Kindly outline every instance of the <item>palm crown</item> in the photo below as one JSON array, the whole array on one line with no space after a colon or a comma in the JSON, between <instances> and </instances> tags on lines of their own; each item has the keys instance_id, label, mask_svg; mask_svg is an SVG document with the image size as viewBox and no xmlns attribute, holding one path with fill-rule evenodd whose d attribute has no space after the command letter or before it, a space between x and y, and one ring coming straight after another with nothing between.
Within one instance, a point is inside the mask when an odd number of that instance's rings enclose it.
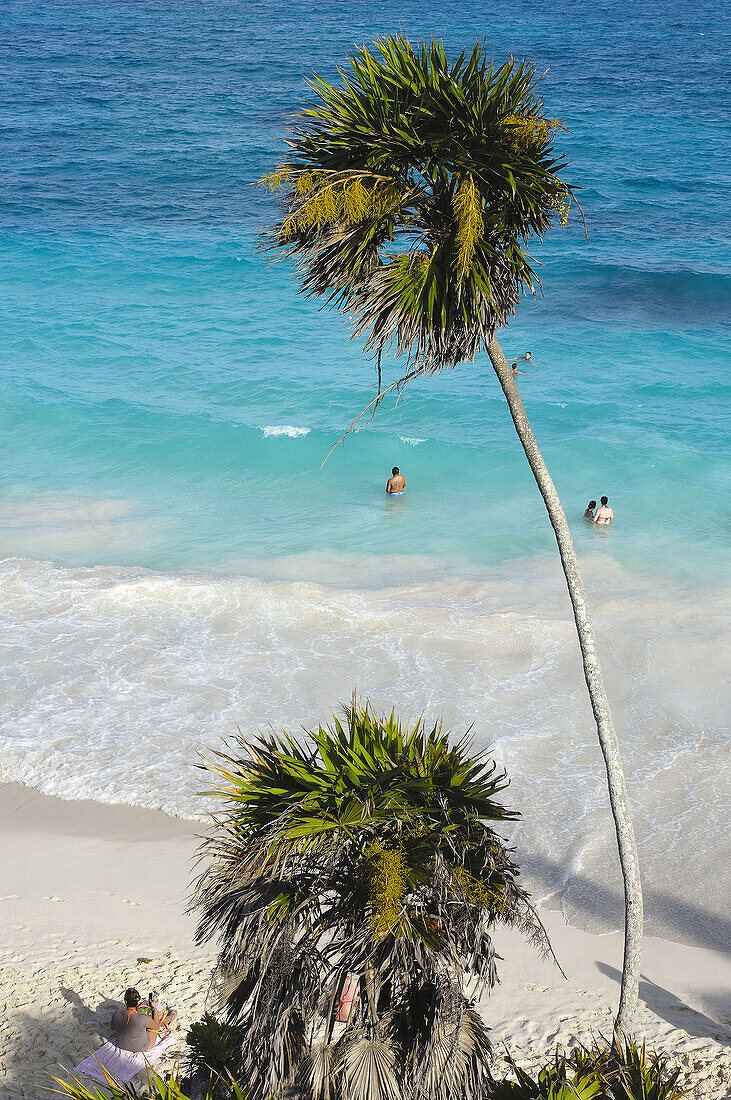
<instances>
[{"instance_id":1,"label":"palm crown","mask_svg":"<svg viewBox=\"0 0 731 1100\"><path fill-rule=\"evenodd\" d=\"M220 972L230 1018L245 1024L248 1044L240 1068L261 1084L262 1095L296 1079L310 1081L309 1096L325 1095L315 1084L341 1081L333 1097L361 1096L354 1079L375 1058L394 1085L382 1095L442 1097L437 1079L450 1074L469 1091L484 1083L489 1045L484 1025L465 997L462 984L471 978L491 985L497 978L491 930L496 920L518 925L537 941L546 942L509 852L492 825L518 817L497 800L507 781L484 756L470 754L467 739L452 745L439 725L427 730L422 720L405 730L393 715L384 720L354 703L340 719L307 735L304 747L287 736L242 745L243 755L221 757L215 771L226 780L223 832L206 847L212 863L199 885L200 937L221 936ZM354 1005L343 1034L338 1034L337 1016L345 985L355 992Z\"/></svg>"},{"instance_id":2,"label":"palm crown","mask_svg":"<svg viewBox=\"0 0 731 1100\"><path fill-rule=\"evenodd\" d=\"M450 63L439 41L416 49L403 37L389 37L354 51L337 87L315 76L309 83L316 100L300 114L288 138L289 157L260 182L280 196L280 218L265 236L266 246L294 257L306 293L326 297L354 319L355 335L366 335L366 347L376 353L407 351L412 369L430 371L473 357L509 319L523 290L532 289L537 276L524 247L532 234L541 238L556 216L565 221L574 191L559 176L566 162L553 154L552 140L560 122L544 118L535 67L512 59L496 69L479 43Z\"/></svg>"}]
</instances>

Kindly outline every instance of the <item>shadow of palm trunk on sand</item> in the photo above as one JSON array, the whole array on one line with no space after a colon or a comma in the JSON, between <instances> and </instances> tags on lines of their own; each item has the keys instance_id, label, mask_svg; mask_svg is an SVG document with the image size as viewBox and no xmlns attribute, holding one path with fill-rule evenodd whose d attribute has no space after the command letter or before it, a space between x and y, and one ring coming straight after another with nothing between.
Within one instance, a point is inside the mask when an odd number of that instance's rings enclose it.
<instances>
[{"instance_id":1,"label":"shadow of palm trunk on sand","mask_svg":"<svg viewBox=\"0 0 731 1100\"><path fill-rule=\"evenodd\" d=\"M673 1026L699 1038L712 1038L720 1042L731 1042L731 1028L723 1023L686 1004L672 992L644 977L640 977L639 998L651 1009L653 1013ZM618 983L622 980L620 971L608 964L600 962L596 965L603 975ZM718 1013L723 1016L721 1004Z\"/></svg>"},{"instance_id":2,"label":"shadow of palm trunk on sand","mask_svg":"<svg viewBox=\"0 0 731 1100\"><path fill-rule=\"evenodd\" d=\"M578 919L570 921L580 925L583 919L592 927L598 922L606 929L621 929L623 917L623 902L621 892L612 890L580 873L571 873L565 887L560 886L566 876L565 867L539 856L524 855L522 864L534 898L550 894L569 902ZM694 903L645 886L645 934L673 940L692 946L725 951L731 950L731 920L709 911Z\"/></svg>"}]
</instances>

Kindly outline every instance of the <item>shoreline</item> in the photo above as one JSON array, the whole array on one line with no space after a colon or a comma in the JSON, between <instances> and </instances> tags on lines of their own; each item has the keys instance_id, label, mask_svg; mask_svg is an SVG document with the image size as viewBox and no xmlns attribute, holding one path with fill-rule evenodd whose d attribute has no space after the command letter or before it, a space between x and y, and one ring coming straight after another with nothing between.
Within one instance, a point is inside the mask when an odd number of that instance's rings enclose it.
<instances>
[{"instance_id":1,"label":"shoreline","mask_svg":"<svg viewBox=\"0 0 731 1100\"><path fill-rule=\"evenodd\" d=\"M553 895L571 924L601 933L622 926L622 902L604 768L584 684L579 648L558 560L532 563L529 575L506 568L490 581L444 580L372 590L326 588L313 582L166 576L120 567L70 571L31 563L5 563L0 573L5 618L12 642L1 670L5 706L0 728L0 776L59 797L146 806L195 820L213 805L199 790L210 781L195 765L245 732L315 726L356 689L378 709L444 723L457 736L472 728L477 748L487 748L512 782L505 802L523 814L511 836L538 898ZM726 590L709 599L664 589L605 561L585 570L604 674L620 741L646 888L648 933L713 949L731 942L721 851L727 845L727 793L723 771L729 737L722 719L729 707ZM687 888L687 866L694 869L692 897Z\"/></svg>"},{"instance_id":2,"label":"shoreline","mask_svg":"<svg viewBox=\"0 0 731 1100\"><path fill-rule=\"evenodd\" d=\"M5 1100L35 1098L60 1064L71 1067L106 1038L109 1016L126 985L154 986L179 1011L181 1044L188 1026L215 1004L209 988L215 953L193 944L195 918L183 911L195 869L196 823L152 811L80 801L62 801L17 784L0 784L0 834L7 855L0 909L6 933L0 955L3 1003L7 1006L0 1020L0 1089ZM499 1059L506 1043L520 1064L531 1067L550 1056L556 1045L608 1034L617 998L622 949L621 934L594 935L565 924L560 912L545 909L541 912L566 979L550 961L541 959L515 931L496 931L501 983L480 1001ZM697 1085L696 1100L722 1100L731 1072L731 960L720 952L646 937L636 1032L677 1060Z\"/></svg>"}]
</instances>

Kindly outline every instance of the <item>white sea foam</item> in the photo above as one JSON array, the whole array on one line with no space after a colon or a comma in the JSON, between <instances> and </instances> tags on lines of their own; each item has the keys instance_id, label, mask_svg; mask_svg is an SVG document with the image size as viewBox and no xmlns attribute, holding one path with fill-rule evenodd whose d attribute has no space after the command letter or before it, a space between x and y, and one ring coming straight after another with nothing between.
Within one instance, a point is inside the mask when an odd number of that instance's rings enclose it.
<instances>
[{"instance_id":1,"label":"white sea foam","mask_svg":"<svg viewBox=\"0 0 731 1100\"><path fill-rule=\"evenodd\" d=\"M413 446L417 446L426 441L424 438L403 436L400 436L400 441L407 445Z\"/></svg>"},{"instance_id":2,"label":"white sea foam","mask_svg":"<svg viewBox=\"0 0 731 1100\"><path fill-rule=\"evenodd\" d=\"M290 425L265 425L262 430L264 437L271 437L286 436L292 438L298 438L303 437L309 434L311 430L309 427L301 427Z\"/></svg>"},{"instance_id":3,"label":"white sea foam","mask_svg":"<svg viewBox=\"0 0 731 1100\"><path fill-rule=\"evenodd\" d=\"M395 707L404 717L424 710L460 733L472 723L478 744L490 744L514 781L506 797L525 814L513 837L537 894L556 894L569 918L597 927L614 926L620 919L619 890L602 763L586 698L572 620L557 565L536 560L477 581L447 578L386 589L334 588L318 583L111 568L67 569L20 558L0 562L0 775L64 797L129 802L192 817L205 811L204 776L194 768L201 750L220 747L239 727L249 735L268 726L296 729L319 720L356 688L381 708ZM604 666L622 747L642 854L652 928L670 935L693 935L665 900L679 897L692 864L698 927L717 928L725 903L718 848L726 841L723 716L728 710L728 670L723 642L727 599L720 591L688 597L631 575L606 557L596 557L587 568ZM336 563L320 560L320 576L337 573Z\"/></svg>"}]
</instances>

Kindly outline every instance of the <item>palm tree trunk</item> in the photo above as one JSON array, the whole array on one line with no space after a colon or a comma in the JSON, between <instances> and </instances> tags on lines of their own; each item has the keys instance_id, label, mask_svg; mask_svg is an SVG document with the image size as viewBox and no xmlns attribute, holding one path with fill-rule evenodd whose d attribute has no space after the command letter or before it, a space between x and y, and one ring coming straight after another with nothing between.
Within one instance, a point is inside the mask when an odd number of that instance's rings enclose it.
<instances>
[{"instance_id":1,"label":"palm tree trunk","mask_svg":"<svg viewBox=\"0 0 731 1100\"><path fill-rule=\"evenodd\" d=\"M619 1007L614 1028L620 1035L625 1033L632 1017L638 996L643 924L643 903L638 856L618 742L612 719L596 649L595 637L577 557L566 518L557 492L535 439L518 391L516 380L497 341L493 339L488 348L488 353L507 401L517 433L545 504L556 539L570 597L581 651L585 678L607 774L610 803L614 820L624 887L625 911L624 957Z\"/></svg>"}]
</instances>

